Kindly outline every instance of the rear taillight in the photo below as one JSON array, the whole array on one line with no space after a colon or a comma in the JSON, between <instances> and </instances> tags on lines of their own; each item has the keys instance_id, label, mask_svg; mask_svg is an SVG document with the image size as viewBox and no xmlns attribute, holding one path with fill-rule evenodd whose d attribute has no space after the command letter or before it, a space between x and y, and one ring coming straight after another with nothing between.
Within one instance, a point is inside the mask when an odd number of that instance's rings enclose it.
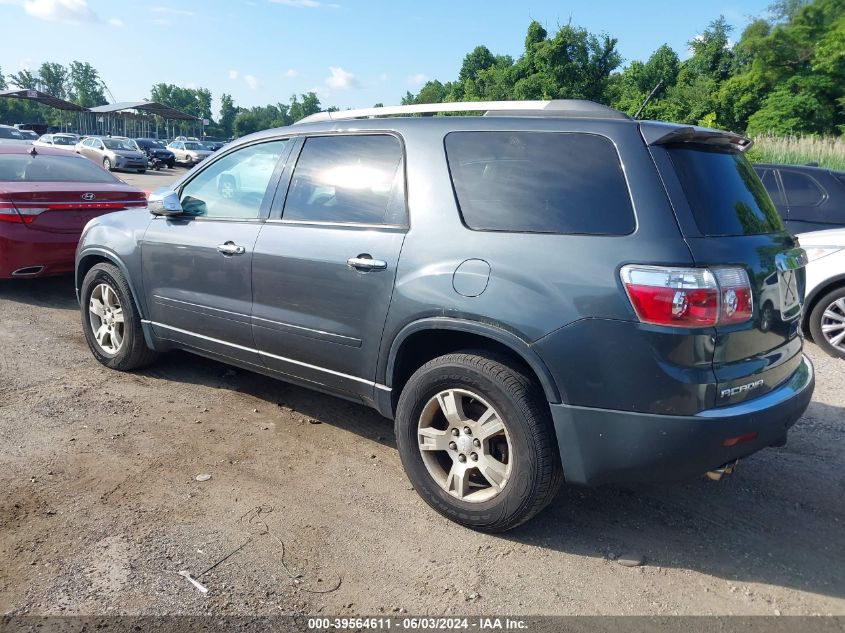
<instances>
[{"instance_id":1,"label":"rear taillight","mask_svg":"<svg viewBox=\"0 0 845 633\"><path fill-rule=\"evenodd\" d=\"M28 224L32 222L37 214L43 211L43 209L37 210L37 213L30 213L22 212L11 202L7 200L0 200L0 222L22 224Z\"/></svg>"},{"instance_id":2,"label":"rear taillight","mask_svg":"<svg viewBox=\"0 0 845 633\"><path fill-rule=\"evenodd\" d=\"M719 324L741 323L752 317L752 294L747 274L743 268L682 268L636 265L626 265L621 270L622 282L637 315L642 322L660 325L684 327L712 327Z\"/></svg>"}]
</instances>

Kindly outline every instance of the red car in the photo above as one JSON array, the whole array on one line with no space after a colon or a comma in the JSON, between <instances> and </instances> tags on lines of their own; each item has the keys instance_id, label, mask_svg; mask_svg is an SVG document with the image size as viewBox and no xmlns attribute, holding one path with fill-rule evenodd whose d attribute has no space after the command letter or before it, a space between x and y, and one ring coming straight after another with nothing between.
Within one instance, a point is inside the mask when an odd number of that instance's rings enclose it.
<instances>
[{"instance_id":1,"label":"red car","mask_svg":"<svg viewBox=\"0 0 845 633\"><path fill-rule=\"evenodd\" d=\"M93 218L115 210L147 206L144 192L123 182L90 161L76 154L50 148L13 144L0 144L0 278L29 277L70 273L74 267L75 250L84 226Z\"/></svg>"}]
</instances>

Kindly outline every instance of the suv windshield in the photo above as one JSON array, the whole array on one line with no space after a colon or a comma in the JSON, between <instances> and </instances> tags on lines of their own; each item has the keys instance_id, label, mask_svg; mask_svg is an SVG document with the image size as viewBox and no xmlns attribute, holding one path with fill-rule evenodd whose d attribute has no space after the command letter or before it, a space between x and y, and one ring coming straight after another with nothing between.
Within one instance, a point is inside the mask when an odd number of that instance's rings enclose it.
<instances>
[{"instance_id":1,"label":"suv windshield","mask_svg":"<svg viewBox=\"0 0 845 633\"><path fill-rule=\"evenodd\" d=\"M699 229L705 236L731 236L765 234L783 231L784 226L764 186L750 163L743 154L733 153L705 147L685 145L675 145L667 149Z\"/></svg>"}]
</instances>

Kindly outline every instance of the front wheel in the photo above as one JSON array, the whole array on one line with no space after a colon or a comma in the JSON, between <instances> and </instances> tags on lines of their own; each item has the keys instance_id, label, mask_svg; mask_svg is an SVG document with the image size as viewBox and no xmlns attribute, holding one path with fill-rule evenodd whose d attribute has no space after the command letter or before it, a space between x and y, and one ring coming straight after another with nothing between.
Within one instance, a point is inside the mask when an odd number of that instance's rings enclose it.
<instances>
[{"instance_id":1,"label":"front wheel","mask_svg":"<svg viewBox=\"0 0 845 633\"><path fill-rule=\"evenodd\" d=\"M103 159L103 168L108 171L112 171L113 167L111 162L109 158L105 157Z\"/></svg>"},{"instance_id":2,"label":"front wheel","mask_svg":"<svg viewBox=\"0 0 845 633\"><path fill-rule=\"evenodd\" d=\"M809 317L809 328L814 342L818 345L830 356L845 359L845 287L832 290L817 301Z\"/></svg>"},{"instance_id":3,"label":"front wheel","mask_svg":"<svg viewBox=\"0 0 845 633\"><path fill-rule=\"evenodd\" d=\"M431 507L448 518L470 528L488 532L502 532L517 526L540 512L555 496L562 480L561 463L549 412L541 391L534 381L508 360L482 352L468 351L450 354L432 360L413 374L400 395L395 424L398 449L405 469L415 489Z\"/></svg>"},{"instance_id":4,"label":"front wheel","mask_svg":"<svg viewBox=\"0 0 845 633\"><path fill-rule=\"evenodd\" d=\"M120 269L111 264L101 263L92 267L85 276L81 288L81 313L83 330L90 349L97 360L109 368L126 371L145 366L155 360L157 354L146 345L141 326L140 314L135 304L126 279Z\"/></svg>"}]
</instances>

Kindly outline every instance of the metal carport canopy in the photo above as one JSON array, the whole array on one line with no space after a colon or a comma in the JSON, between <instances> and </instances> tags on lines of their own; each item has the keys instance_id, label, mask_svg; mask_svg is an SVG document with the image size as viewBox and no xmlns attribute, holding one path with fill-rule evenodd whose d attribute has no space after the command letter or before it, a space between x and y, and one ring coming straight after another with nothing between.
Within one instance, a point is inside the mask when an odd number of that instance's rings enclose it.
<instances>
[{"instance_id":1,"label":"metal carport canopy","mask_svg":"<svg viewBox=\"0 0 845 633\"><path fill-rule=\"evenodd\" d=\"M108 114L115 113L127 110L135 110L157 115L163 118L173 120L182 120L197 121L199 118L168 106L157 102L142 101L138 102L121 102L89 108L91 112L103 114Z\"/></svg>"},{"instance_id":2,"label":"metal carport canopy","mask_svg":"<svg viewBox=\"0 0 845 633\"><path fill-rule=\"evenodd\" d=\"M74 103L64 100L34 89L18 89L12 90L0 91L0 98L8 98L28 100L37 102L60 110L82 112L87 109Z\"/></svg>"}]
</instances>

